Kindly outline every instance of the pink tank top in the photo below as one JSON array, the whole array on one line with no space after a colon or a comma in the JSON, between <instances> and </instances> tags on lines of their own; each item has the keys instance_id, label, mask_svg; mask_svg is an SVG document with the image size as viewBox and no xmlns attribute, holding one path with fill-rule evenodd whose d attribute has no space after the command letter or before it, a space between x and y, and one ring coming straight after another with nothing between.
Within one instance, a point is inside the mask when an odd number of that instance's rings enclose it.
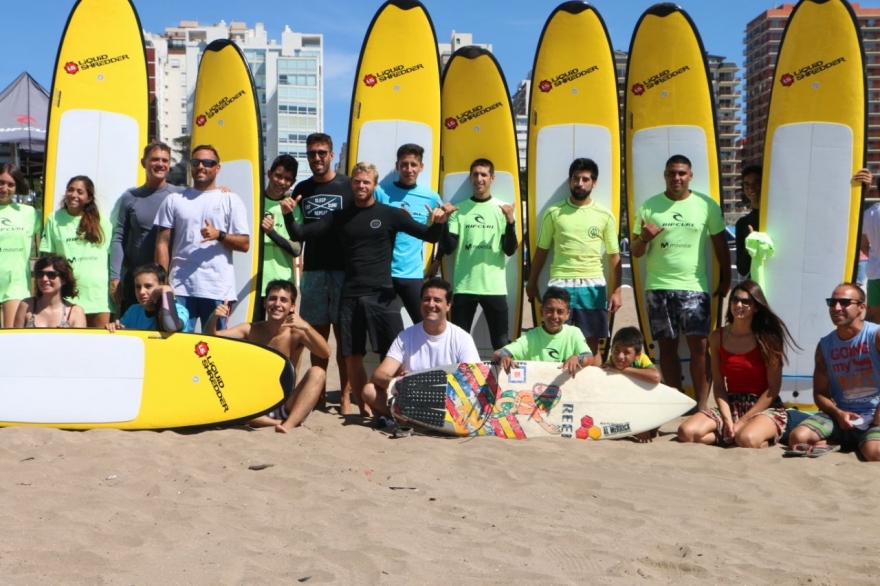
<instances>
[{"instance_id":1,"label":"pink tank top","mask_svg":"<svg viewBox=\"0 0 880 586\"><path fill-rule=\"evenodd\" d=\"M728 394L746 394L759 395L768 389L767 368L758 346L746 353L742 354L731 353L725 349L723 344L724 336L724 330L721 328L720 362L721 372L726 381Z\"/></svg>"}]
</instances>

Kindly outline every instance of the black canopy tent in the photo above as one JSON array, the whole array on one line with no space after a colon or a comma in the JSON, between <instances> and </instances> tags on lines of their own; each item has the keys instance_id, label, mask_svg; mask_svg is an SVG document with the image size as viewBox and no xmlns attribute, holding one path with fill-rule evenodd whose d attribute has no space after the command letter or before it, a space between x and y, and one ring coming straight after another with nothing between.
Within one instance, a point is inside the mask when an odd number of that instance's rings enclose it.
<instances>
[{"instance_id":1,"label":"black canopy tent","mask_svg":"<svg viewBox=\"0 0 880 586\"><path fill-rule=\"evenodd\" d=\"M0 93L0 146L9 153L9 159L20 168L30 178L42 176L47 130L47 123L49 108L49 93L26 72L24 72Z\"/></svg>"}]
</instances>

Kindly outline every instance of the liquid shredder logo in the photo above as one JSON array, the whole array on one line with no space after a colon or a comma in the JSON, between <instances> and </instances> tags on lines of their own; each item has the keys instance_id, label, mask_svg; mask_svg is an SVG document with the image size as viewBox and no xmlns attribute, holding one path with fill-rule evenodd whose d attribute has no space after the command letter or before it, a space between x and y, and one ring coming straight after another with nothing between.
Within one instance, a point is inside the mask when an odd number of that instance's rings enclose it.
<instances>
[{"instance_id":1,"label":"liquid shredder logo","mask_svg":"<svg viewBox=\"0 0 880 586\"><path fill-rule=\"evenodd\" d=\"M204 126L207 122L209 120L229 106L246 93L244 89L231 96L226 96L224 97L214 104L205 112L196 117L196 122L197 126Z\"/></svg>"},{"instance_id":2,"label":"liquid shredder logo","mask_svg":"<svg viewBox=\"0 0 880 586\"><path fill-rule=\"evenodd\" d=\"M423 69L423 65L420 63L409 67L402 65L398 65L391 68L382 70L380 73L376 74L370 73L365 75L362 82L368 87L373 87L380 83Z\"/></svg>"},{"instance_id":3,"label":"liquid shredder logo","mask_svg":"<svg viewBox=\"0 0 880 586\"><path fill-rule=\"evenodd\" d=\"M481 105L476 106L460 114L445 119L444 124L448 130L454 130L459 126L486 114L502 106L502 102L497 102L489 106L485 107Z\"/></svg>"},{"instance_id":4,"label":"liquid shredder logo","mask_svg":"<svg viewBox=\"0 0 880 586\"><path fill-rule=\"evenodd\" d=\"M575 68L555 76L550 79L545 79L540 82L539 87L540 91L547 93L554 88L594 72L599 70L598 66L595 65L582 70L578 68Z\"/></svg>"},{"instance_id":5,"label":"liquid shredder logo","mask_svg":"<svg viewBox=\"0 0 880 586\"><path fill-rule=\"evenodd\" d=\"M209 353L209 345L203 341L199 341L195 346L194 353L201 359L201 363L212 387L224 412L228 412L229 408L228 404L225 399L223 392L225 385L218 368Z\"/></svg>"},{"instance_id":6,"label":"liquid shredder logo","mask_svg":"<svg viewBox=\"0 0 880 586\"><path fill-rule=\"evenodd\" d=\"M677 76L691 69L686 65L674 70L667 69L653 75L647 79L632 85L631 90L634 95L641 96L649 90L668 81Z\"/></svg>"},{"instance_id":7,"label":"liquid shredder logo","mask_svg":"<svg viewBox=\"0 0 880 586\"><path fill-rule=\"evenodd\" d=\"M194 350L196 355L201 358L205 356L209 353L209 347L207 343L201 341L196 344Z\"/></svg>"},{"instance_id":8,"label":"liquid shredder logo","mask_svg":"<svg viewBox=\"0 0 880 586\"><path fill-rule=\"evenodd\" d=\"M100 67L129 59L128 55L124 54L112 57L106 54L102 54L94 57L90 57L82 60L69 61L64 64L64 69L67 74L74 75L80 71Z\"/></svg>"},{"instance_id":9,"label":"liquid shredder logo","mask_svg":"<svg viewBox=\"0 0 880 586\"><path fill-rule=\"evenodd\" d=\"M825 62L821 60L800 68L790 73L788 72L782 75L779 80L783 87L790 87L797 81L801 81L811 76L821 73L846 61L845 57L839 57L829 62Z\"/></svg>"}]
</instances>

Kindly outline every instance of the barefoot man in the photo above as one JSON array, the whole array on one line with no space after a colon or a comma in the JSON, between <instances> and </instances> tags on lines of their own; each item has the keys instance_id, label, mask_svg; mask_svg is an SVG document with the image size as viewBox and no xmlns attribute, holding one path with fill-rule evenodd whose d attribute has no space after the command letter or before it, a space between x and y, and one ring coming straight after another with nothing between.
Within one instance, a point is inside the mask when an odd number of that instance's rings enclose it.
<instances>
[{"instance_id":1,"label":"barefoot man","mask_svg":"<svg viewBox=\"0 0 880 586\"><path fill-rule=\"evenodd\" d=\"M216 327L218 319L228 317L230 310L229 302L225 301L217 307L208 323L207 332L212 335L245 340L275 349L288 357L292 364L297 364L304 348L317 357L324 359L329 358L331 352L327 340L295 312L296 291L288 280L272 280L266 287L264 302L267 320L240 324L232 328L218 331ZM258 417L248 422L251 427L265 427L274 426L277 433L287 433L289 429L299 426L307 417L316 404L325 382L326 372L319 366L312 366L305 373L286 402L279 408L263 416Z\"/></svg>"}]
</instances>

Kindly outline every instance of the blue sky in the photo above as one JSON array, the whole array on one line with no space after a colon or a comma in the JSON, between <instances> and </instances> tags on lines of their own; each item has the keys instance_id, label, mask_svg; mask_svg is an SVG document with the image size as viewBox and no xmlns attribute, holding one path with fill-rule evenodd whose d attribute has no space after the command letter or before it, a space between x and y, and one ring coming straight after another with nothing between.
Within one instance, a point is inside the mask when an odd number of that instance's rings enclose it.
<instances>
[{"instance_id":1,"label":"blue sky","mask_svg":"<svg viewBox=\"0 0 880 586\"><path fill-rule=\"evenodd\" d=\"M377 0L327 0L315 2L251 0L214 0L201 2L174 0L144 0L135 2L143 27L150 32L160 32L182 20L197 20L201 23L244 21L252 28L255 22L263 22L271 38L279 39L285 24L295 31L325 34L325 129L341 143L347 131L350 97L354 72L366 28L382 2ZM448 41L452 30L473 33L475 43L491 43L512 91L530 69L541 30L547 18L558 3L554 0L423 0L431 16L440 41ZM69 11L74 4L73 0L52 0L51 9L45 0L38 2L4 2L3 32L4 59L0 60L0 88L4 87L23 71L27 71L49 90L56 51ZM681 4L696 23L708 52L725 56L742 65L742 38L746 24L763 11L781 3L768 0L690 0ZM615 49L627 50L635 23L644 10L656 2L650 0L596 0L593 4L604 18ZM880 7L880 0L860 1L861 7Z\"/></svg>"}]
</instances>

